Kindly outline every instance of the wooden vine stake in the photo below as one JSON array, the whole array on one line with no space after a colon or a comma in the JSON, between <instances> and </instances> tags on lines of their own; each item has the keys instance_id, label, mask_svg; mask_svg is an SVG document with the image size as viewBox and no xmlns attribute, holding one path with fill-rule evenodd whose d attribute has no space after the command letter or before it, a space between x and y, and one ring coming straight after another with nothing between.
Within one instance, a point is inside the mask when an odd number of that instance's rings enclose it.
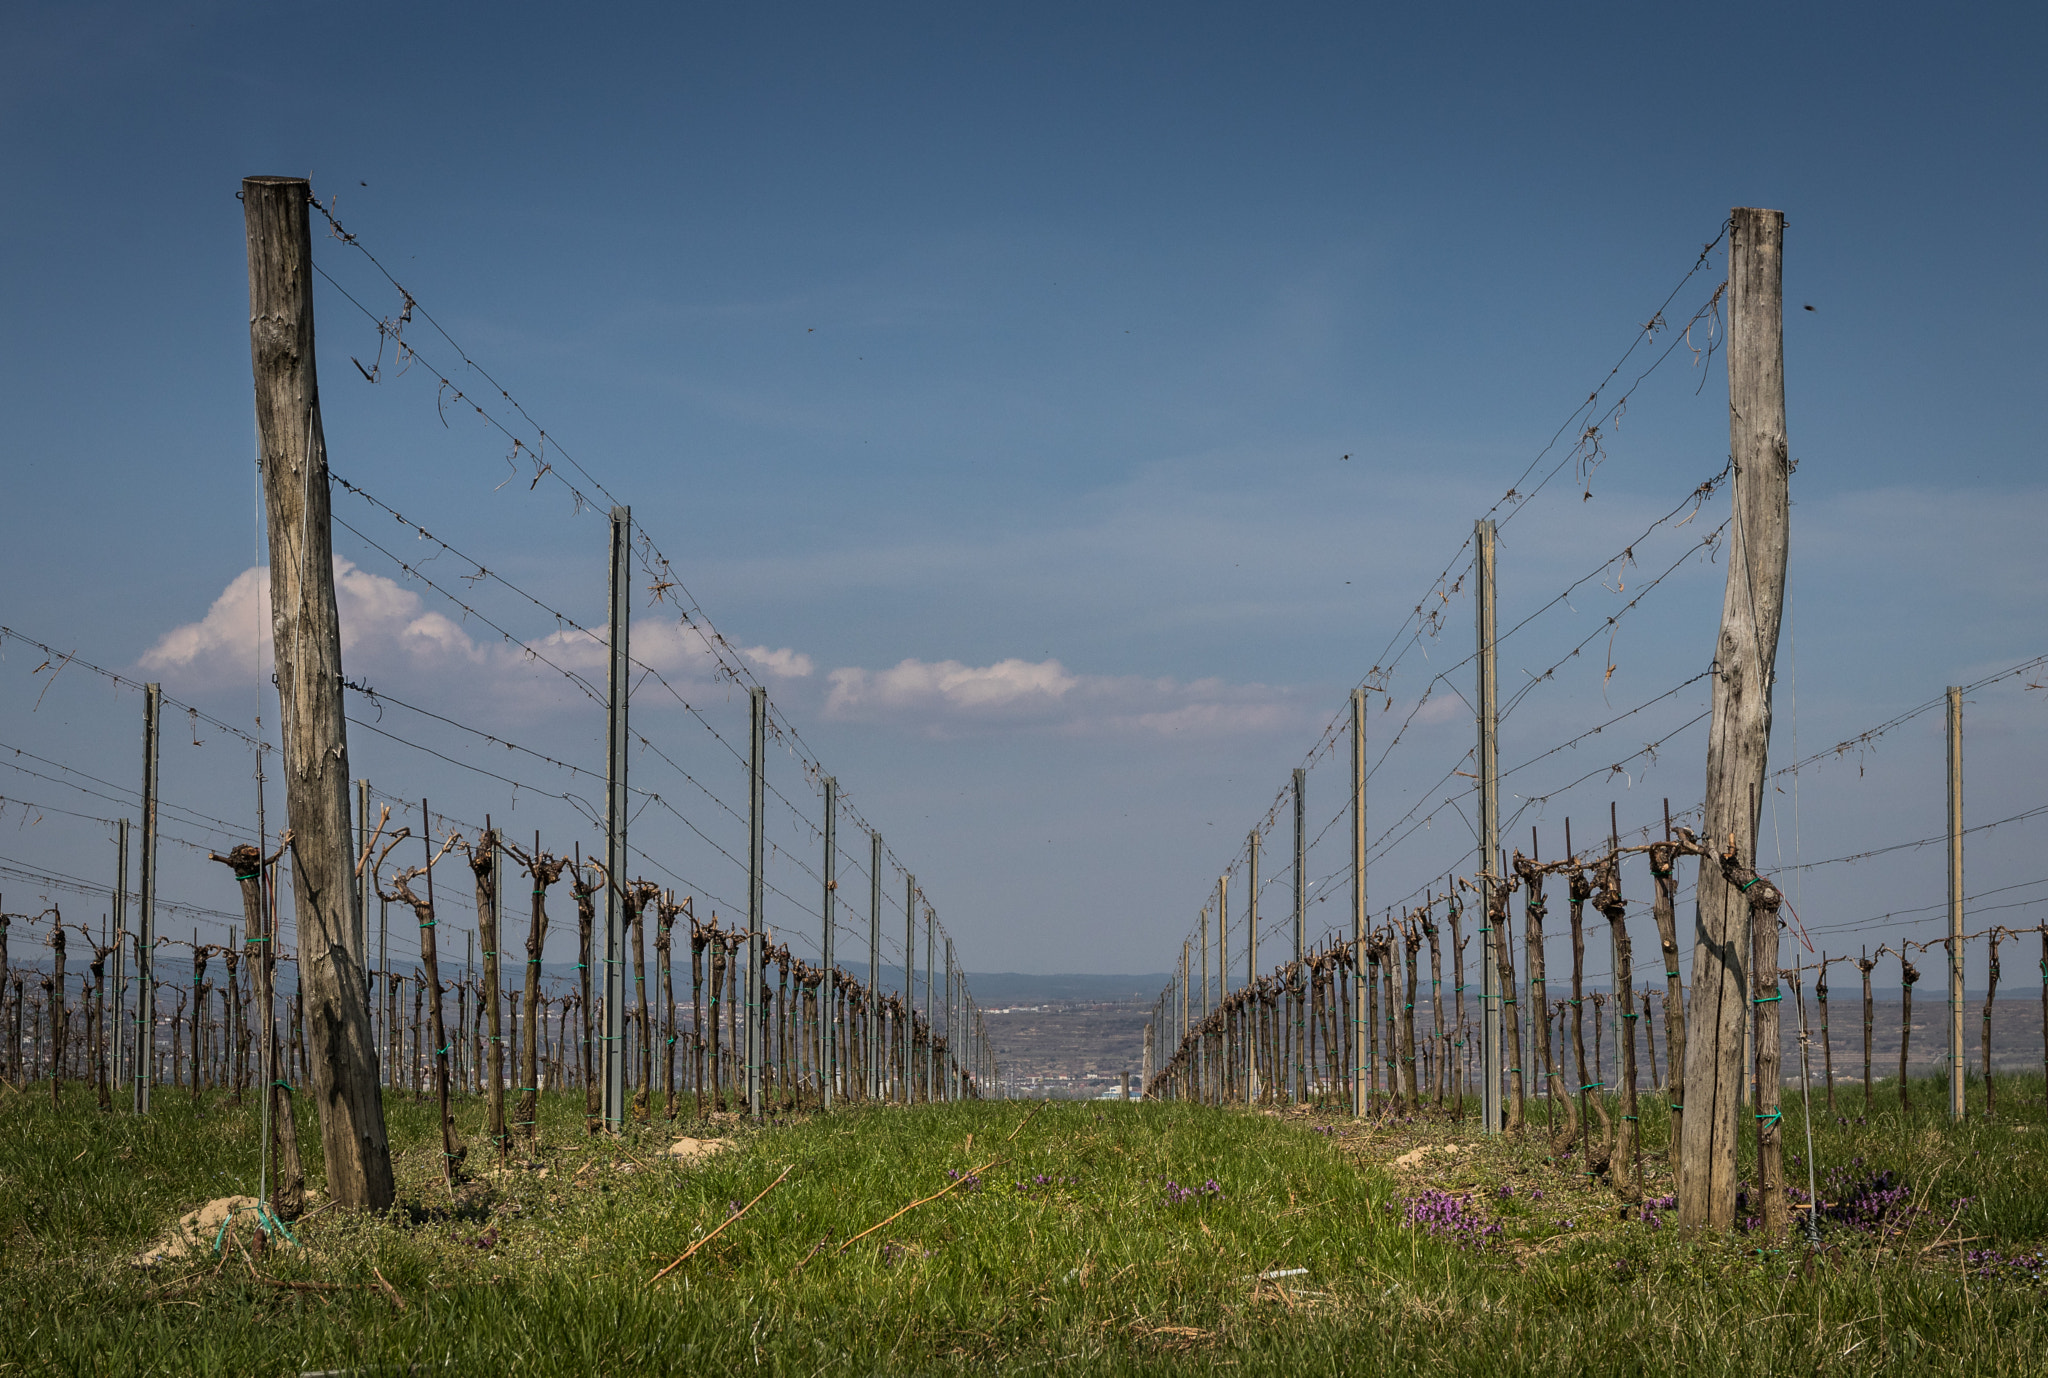
<instances>
[{"instance_id":1,"label":"wooden vine stake","mask_svg":"<svg viewBox=\"0 0 2048 1378\"><path fill-rule=\"evenodd\" d=\"M1908 1078L1908 1063L1912 1022L1913 987L1920 978L1920 972L1906 955L1905 944L1896 952L1901 964L1902 1008L1898 1087L1901 1112L1911 1110Z\"/></svg>"},{"instance_id":2,"label":"wooden vine stake","mask_svg":"<svg viewBox=\"0 0 2048 1378\"><path fill-rule=\"evenodd\" d=\"M1679 854L1699 854L1701 848L1688 832L1680 842L1673 839L1668 800L1664 801L1665 839L1651 846L1648 854L1653 882L1653 915L1658 931L1666 981L1664 1007L1668 1065L1668 1103L1671 1120L1670 1162L1676 1176L1681 1170L1686 1080L1687 1024L1685 996L1680 970L1675 911L1677 884L1675 869Z\"/></svg>"},{"instance_id":3,"label":"wooden vine stake","mask_svg":"<svg viewBox=\"0 0 2048 1378\"><path fill-rule=\"evenodd\" d=\"M1995 1085L1993 1079L1992 1046L1992 1027L1995 997L2000 974L1999 944L2003 931L1994 926L1988 933L1988 974L1986 994L1982 1012L1981 1050L1982 1070L1985 1087L1987 1117L1996 1113Z\"/></svg>"},{"instance_id":4,"label":"wooden vine stake","mask_svg":"<svg viewBox=\"0 0 2048 1378\"><path fill-rule=\"evenodd\" d=\"M1862 1040L1863 1086L1866 1117L1874 1111L1874 1094L1872 1056L1874 1011L1871 973L1876 963L1867 953L1855 960L1861 974L1862 988Z\"/></svg>"},{"instance_id":5,"label":"wooden vine stake","mask_svg":"<svg viewBox=\"0 0 2048 1378\"><path fill-rule=\"evenodd\" d=\"M1618 845L1596 870L1596 905L1610 923L1614 955L1615 996L1619 1003L1618 1060L1619 1118L1609 1165L1610 1180L1624 1201L1638 1201L1642 1194L1638 1167L1639 1127L1634 1026L1636 1019L1632 981L1632 949L1625 922L1626 906L1619 883L1620 857Z\"/></svg>"},{"instance_id":6,"label":"wooden vine stake","mask_svg":"<svg viewBox=\"0 0 2048 1378\"><path fill-rule=\"evenodd\" d=\"M540 983L547 928L546 889L558 882L570 862L541 850L538 832L531 855L508 845L508 850L532 879L529 931L526 943L527 959L523 995L525 1033L520 1062L521 1091L513 1120L522 1137L532 1144L539 1138L538 1090L540 1083L540 1041L542 1030Z\"/></svg>"},{"instance_id":7,"label":"wooden vine stake","mask_svg":"<svg viewBox=\"0 0 2048 1378\"><path fill-rule=\"evenodd\" d=\"M1604 1103L1604 1094L1588 1100L1588 1091L1600 1089L1598 1079L1590 1080L1585 1051L1583 1020L1584 988L1584 952L1583 919L1585 904L1594 892L1590 877L1574 863L1568 877L1569 921L1573 960L1569 1012L1574 1069L1578 1086L1578 1124L1581 1155L1585 1173L1590 1176L1605 1166L1606 1145L1611 1142L1612 1128ZM1597 1151L1591 1139L1591 1120L1596 1114L1600 1122L1601 1144ZM1569 848L1569 826L1567 822L1567 844Z\"/></svg>"},{"instance_id":8,"label":"wooden vine stake","mask_svg":"<svg viewBox=\"0 0 2048 1378\"><path fill-rule=\"evenodd\" d=\"M479 1013L487 1033L483 1059L479 1067L486 1099L486 1136L502 1162L510 1155L504 1100L505 1041L502 1027L501 954L503 939L499 902L498 837L487 816L484 835L465 852L474 878L475 906L481 951ZM434 1035L437 1045L442 1041L438 1029Z\"/></svg>"},{"instance_id":9,"label":"wooden vine stake","mask_svg":"<svg viewBox=\"0 0 2048 1378\"><path fill-rule=\"evenodd\" d=\"M242 182L250 291L250 340L269 554L272 634L293 860L294 903L299 933L300 989L306 1002L313 1090L319 1115L328 1192L339 1206L384 1209L395 1195L361 952L353 951L359 893L352 880L350 775L342 700L343 674L330 519L328 474L316 378L308 181L292 177L250 177Z\"/></svg>"},{"instance_id":10,"label":"wooden vine stake","mask_svg":"<svg viewBox=\"0 0 2048 1378\"><path fill-rule=\"evenodd\" d=\"M1728 362L1732 507L1723 612L1716 644L1703 832L1721 855L1754 856L1755 812L1767 764L1773 678L1786 572L1791 462L1786 431L1782 335L1782 255L1784 215L1776 210L1736 208L1730 218ZM1699 911L1685 1074L1687 1104L1681 1148L1679 1218L1681 1229L1726 1232L1734 1225L1746 1001L1742 974L1744 930L1753 907L1718 868L1702 866L1698 886Z\"/></svg>"},{"instance_id":11,"label":"wooden vine stake","mask_svg":"<svg viewBox=\"0 0 2048 1378\"><path fill-rule=\"evenodd\" d=\"M1548 1102L1553 1114L1560 1101L1561 1080L1553 1056L1548 1015L1543 923L1547 908L1543 891L1545 869L1517 851L1512 858L1512 869L1524 895L1524 946L1535 1066L1530 1070L1548 1086ZM1568 1145L1573 1135L1568 1108L1568 1123L1561 1140ZM1532 827L1532 851L1537 845L1535 831ZM1554 1120L1551 1129L1554 1138L1558 1137ZM1569 1107L1568 1097L1562 1102Z\"/></svg>"},{"instance_id":12,"label":"wooden vine stake","mask_svg":"<svg viewBox=\"0 0 2048 1378\"><path fill-rule=\"evenodd\" d=\"M426 998L427 1030L437 1107L443 1145L443 1172L451 1196L466 1153L455 1127L450 1104L450 1042L444 1020L444 989L439 975L436 913L433 892L433 868L459 840L452 831L438 852L432 849L431 840L423 831L421 840L426 854L424 864L397 873L388 892L378 882L376 891L387 901L404 903L415 912L419 928L419 945L424 974L415 986L415 1075L417 1079L422 1043L418 1012L423 994ZM376 863L378 872L392 849L409 836L409 828L402 828L387 842ZM411 890L410 881L424 876L426 893L423 897ZM421 800L423 821L431 818L425 799Z\"/></svg>"},{"instance_id":13,"label":"wooden vine stake","mask_svg":"<svg viewBox=\"0 0 2048 1378\"><path fill-rule=\"evenodd\" d=\"M270 1160L277 1164L277 1189L272 1196L271 1208L282 1220L294 1220L303 1208L303 1173L291 1092L282 1075L271 1075L276 1045L273 1016L275 953L264 901L264 872L276 863L290 843L290 833L283 835L277 852L265 859L254 845L240 844L225 855L210 854L211 860L229 867L238 883L243 903L254 1009L252 1018L263 1053L258 1057L257 1075L270 1077L262 1092L271 1102Z\"/></svg>"},{"instance_id":14,"label":"wooden vine stake","mask_svg":"<svg viewBox=\"0 0 2048 1378\"><path fill-rule=\"evenodd\" d=\"M1750 906L1752 1001L1755 1012L1755 1056L1757 1172L1765 1232L1772 1238L1782 1237L1790 1221L1783 1172L1780 1035L1782 992L1778 989L1779 910L1783 902L1782 893L1730 848L1720 855L1720 873Z\"/></svg>"}]
</instances>

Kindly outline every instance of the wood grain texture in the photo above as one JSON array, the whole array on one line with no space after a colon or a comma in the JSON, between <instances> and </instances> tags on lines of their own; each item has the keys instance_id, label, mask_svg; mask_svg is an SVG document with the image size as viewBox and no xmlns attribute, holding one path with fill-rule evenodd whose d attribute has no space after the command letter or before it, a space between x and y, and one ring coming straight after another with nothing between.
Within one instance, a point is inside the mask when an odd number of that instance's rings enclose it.
<instances>
[{"instance_id":1,"label":"wood grain texture","mask_svg":"<svg viewBox=\"0 0 2048 1378\"><path fill-rule=\"evenodd\" d=\"M1768 758L1773 677L1788 554L1790 461L1786 428L1782 338L1782 254L1784 218L1779 211L1737 208L1730 221L1728 364L1733 507L1723 611L1716 649L1705 799L1704 835L1717 853L1754 857L1755 817ZM1726 1231L1734 1224L1745 1015L1749 904L1716 866L1702 866L1686 1061L1680 1209L1680 1228Z\"/></svg>"},{"instance_id":2,"label":"wood grain texture","mask_svg":"<svg viewBox=\"0 0 2048 1378\"><path fill-rule=\"evenodd\" d=\"M269 546L273 633L288 814L293 833L292 876L315 1097L329 1192L338 1205L382 1209L392 1203L394 1190L361 955L352 949L358 895L354 873L338 615L334 591L328 479L315 367L308 184L302 178L251 177L243 182L250 293L252 369Z\"/></svg>"}]
</instances>

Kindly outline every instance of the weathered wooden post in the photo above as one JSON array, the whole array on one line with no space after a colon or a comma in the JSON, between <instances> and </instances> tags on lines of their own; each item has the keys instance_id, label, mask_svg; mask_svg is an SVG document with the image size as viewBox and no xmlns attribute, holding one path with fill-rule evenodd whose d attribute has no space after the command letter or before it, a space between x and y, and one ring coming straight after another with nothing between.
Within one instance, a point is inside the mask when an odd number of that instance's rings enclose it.
<instances>
[{"instance_id":1,"label":"weathered wooden post","mask_svg":"<svg viewBox=\"0 0 2048 1378\"><path fill-rule=\"evenodd\" d=\"M1489 878L1498 866L1499 848L1495 567L1495 525L1489 518L1475 523L1474 592L1477 623L1477 777L1482 928L1480 932L1482 1111L1485 1134L1502 1132L1502 995L1493 929L1506 912L1505 895L1496 904L1494 892L1502 883Z\"/></svg>"},{"instance_id":2,"label":"weathered wooden post","mask_svg":"<svg viewBox=\"0 0 2048 1378\"><path fill-rule=\"evenodd\" d=\"M629 590L632 525L629 507L614 506L610 513L609 573L608 577L607 764L606 847L603 871L605 880L602 1065L599 1101L602 1127L615 1132L623 1126L626 1113L626 896L630 802L628 780L630 753L629 703L631 683Z\"/></svg>"},{"instance_id":3,"label":"weathered wooden post","mask_svg":"<svg viewBox=\"0 0 2048 1378\"><path fill-rule=\"evenodd\" d=\"M1254 828L1248 835L1248 878L1246 892L1247 987L1252 987L1259 979L1257 948L1259 919L1258 908L1260 891L1259 878L1260 833ZM1246 1104L1254 1104L1262 1093L1260 1077L1262 1041L1256 1034L1256 1025L1263 1023L1260 1007L1255 1007L1253 1015L1255 1030L1249 1049L1249 1072L1246 1078ZM2044 1007L2048 1007L2048 996L2044 996Z\"/></svg>"},{"instance_id":4,"label":"weathered wooden post","mask_svg":"<svg viewBox=\"0 0 2048 1378\"><path fill-rule=\"evenodd\" d=\"M145 684L144 711L144 766L141 796L140 882L136 952L136 976L137 980L133 1112L149 1113L155 1074L155 908L157 861L157 794L159 770L159 728L161 709L161 684ZM19 1022L19 1000L15 1016Z\"/></svg>"},{"instance_id":5,"label":"weathered wooden post","mask_svg":"<svg viewBox=\"0 0 2048 1378\"><path fill-rule=\"evenodd\" d=\"M415 1067L419 1065L423 1034L419 1026L422 997L426 997L427 1039L432 1045L431 1058L438 1119L441 1131L444 1181L452 1194L467 1152L456 1131L450 1105L450 1093L452 1040L447 1035L439 964L433 869L458 840L452 832L437 853L432 846L430 809L424 797L421 802L424 865L398 872L388 893L378 889L389 900L402 901L414 911L419 929L419 949L424 970L415 990ZM385 847L373 865L380 870L382 861L397 844L405 839L407 830L402 828ZM412 891L409 882L424 876L425 897Z\"/></svg>"},{"instance_id":6,"label":"weathered wooden post","mask_svg":"<svg viewBox=\"0 0 2048 1378\"><path fill-rule=\"evenodd\" d=\"M1988 931L1988 962L1987 985L1982 1014L1981 1052L1986 1101L1986 1115L1995 1114L1996 1103L1992 1056L1992 1022L1997 987L2001 976L1999 946L2003 930L1995 926Z\"/></svg>"},{"instance_id":7,"label":"weathered wooden post","mask_svg":"<svg viewBox=\"0 0 2048 1378\"><path fill-rule=\"evenodd\" d=\"M529 1143L538 1140L538 1090L540 1082L539 1042L541 1034L540 984L547 927L546 890L559 880L569 861L542 851L537 831L531 856L514 847L507 848L531 878L529 930L526 943L527 960L523 990L525 1036L521 1056L520 1096L514 1122ZM503 942L502 931L496 941Z\"/></svg>"},{"instance_id":8,"label":"weathered wooden post","mask_svg":"<svg viewBox=\"0 0 2048 1378\"><path fill-rule=\"evenodd\" d=\"M1368 1112L1367 1073L1364 1053L1365 1037L1364 952L1368 903L1367 880L1367 802L1366 703L1364 686L1354 687L1351 698L1352 857L1351 1026L1350 1031L1352 1108L1354 1116L1362 1117ZM1437 966L1436 932L1425 908L1423 921L1430 945L1433 977ZM1432 980L1432 999L1439 1039L1442 1025L1441 1007L1436 998L1436 982Z\"/></svg>"},{"instance_id":9,"label":"weathered wooden post","mask_svg":"<svg viewBox=\"0 0 2048 1378\"><path fill-rule=\"evenodd\" d=\"M822 782L824 795L822 841L823 850L821 964L823 973L819 988L821 1026L819 1031L821 1109L832 1109L834 1084L841 1053L836 1040L834 931L837 882L836 817L837 813L837 786L835 777L825 776Z\"/></svg>"},{"instance_id":10,"label":"weathered wooden post","mask_svg":"<svg viewBox=\"0 0 2048 1378\"><path fill-rule=\"evenodd\" d=\"M1733 510L1723 611L1717 643L1706 782L1704 832L1716 853L1755 856L1755 818L1768 756L1773 676L1787 561L1791 461L1786 431L1782 336L1782 212L1737 207L1730 219L1728 363ZM1748 996L1742 980L1749 905L1717 867L1701 866L1698 884L1699 916L1689 1017L1679 1214L1681 1228L1727 1231L1734 1223L1739 1112L1744 1076L1741 1054Z\"/></svg>"},{"instance_id":11,"label":"weathered wooden post","mask_svg":"<svg viewBox=\"0 0 2048 1378\"><path fill-rule=\"evenodd\" d=\"M1947 687L1947 789L1948 937L1947 941L1949 1002L1948 1035L1948 1098L1951 1121L1961 1123L1966 1113L1966 1074L1964 1048L1964 909L1962 761L1962 688Z\"/></svg>"},{"instance_id":12,"label":"weathered wooden post","mask_svg":"<svg viewBox=\"0 0 2048 1378\"><path fill-rule=\"evenodd\" d=\"M308 1016L314 1097L320 1118L328 1192L337 1205L383 1209L395 1196L360 954L352 945L357 923L339 623L334 589L328 482L316 376L308 182L297 178L253 177L243 181L250 292L250 336L269 548L272 631L292 847L301 988Z\"/></svg>"}]
</instances>

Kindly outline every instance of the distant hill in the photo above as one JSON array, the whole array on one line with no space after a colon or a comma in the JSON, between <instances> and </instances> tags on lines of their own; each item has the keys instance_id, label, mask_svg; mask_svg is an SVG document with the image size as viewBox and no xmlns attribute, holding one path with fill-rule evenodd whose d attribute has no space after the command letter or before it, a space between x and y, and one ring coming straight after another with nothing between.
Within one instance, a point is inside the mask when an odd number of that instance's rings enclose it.
<instances>
[{"instance_id":1,"label":"distant hill","mask_svg":"<svg viewBox=\"0 0 2048 1378\"><path fill-rule=\"evenodd\" d=\"M1157 994L1168 979L1168 974L1047 974L1005 973L969 973L967 980L978 1001L986 1008L1067 1001L1090 1002L1149 1000Z\"/></svg>"}]
</instances>

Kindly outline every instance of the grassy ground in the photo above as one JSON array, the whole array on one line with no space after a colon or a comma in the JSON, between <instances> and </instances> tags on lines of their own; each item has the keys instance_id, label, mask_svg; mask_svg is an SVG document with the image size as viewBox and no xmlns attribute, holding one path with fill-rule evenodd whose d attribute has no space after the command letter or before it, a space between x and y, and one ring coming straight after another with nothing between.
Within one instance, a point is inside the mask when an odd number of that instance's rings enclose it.
<instances>
[{"instance_id":1,"label":"grassy ground","mask_svg":"<svg viewBox=\"0 0 2048 1378\"><path fill-rule=\"evenodd\" d=\"M764 1127L655 1125L600 1145L582 1137L579 1106L547 1103L539 1164L476 1177L453 1202L437 1176L430 1109L404 1099L389 1103L403 1186L401 1209L374 1219L320 1211L296 1229L302 1246L138 1268L131 1259L182 1210L254 1184L251 1113L163 1092L149 1121L98 1113L76 1090L68 1107L0 1091L0 1373L616 1373L743 1368L792 1373L1242 1370L1508 1373L2037 1372L2048 1337L2037 1270L2012 1262L2048 1238L2048 1120L2039 1077L2000 1082L2001 1117L1950 1132L1938 1118L1939 1087L1915 1088L1923 1112L1817 1124L1824 1202L1862 1201L1870 1220L1832 1222L1822 1245L1679 1241L1668 1211L1629 1209L1529 1136L1474 1145L1473 1125L1433 1115L1382 1122L1121 1103L997 1104L838 1113ZM659 1157L675 1132L731 1134L737 1148L692 1168ZM779 1186L658 1283L654 1274L787 1170ZM843 1249L839 1245L975 1167L979 1176ZM1461 1146L1391 1167L1422 1144ZM1661 1147L1664 1124L1646 1113L1647 1142ZM1797 1111L1786 1126L1804 1154Z\"/></svg>"}]
</instances>

